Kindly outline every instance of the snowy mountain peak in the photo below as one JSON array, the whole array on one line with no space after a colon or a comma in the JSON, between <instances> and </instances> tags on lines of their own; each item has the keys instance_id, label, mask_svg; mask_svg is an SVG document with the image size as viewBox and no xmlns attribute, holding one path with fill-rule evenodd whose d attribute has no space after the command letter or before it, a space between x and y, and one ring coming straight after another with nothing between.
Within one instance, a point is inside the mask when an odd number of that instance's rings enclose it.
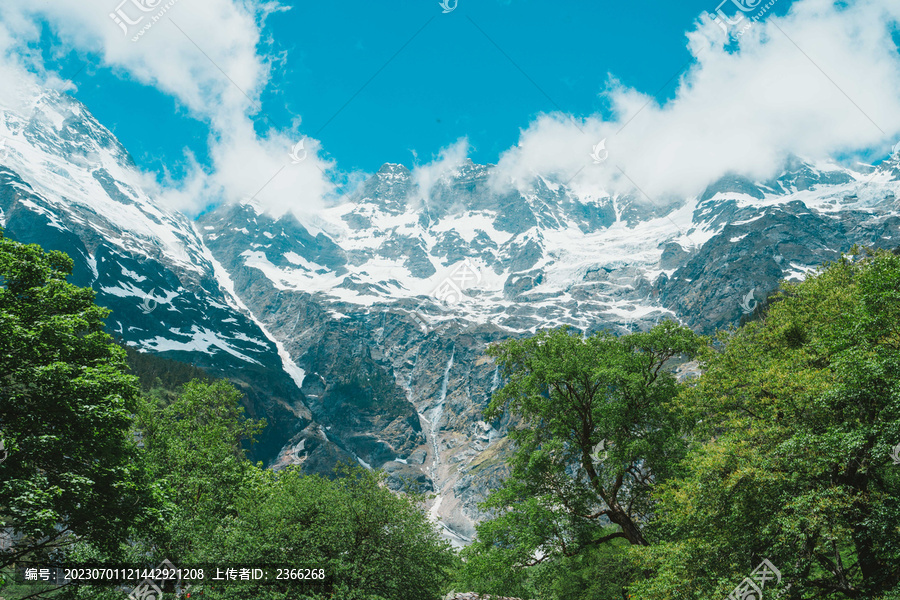
<instances>
[{"instance_id":1,"label":"snowy mountain peak","mask_svg":"<svg viewBox=\"0 0 900 600\"><path fill-rule=\"evenodd\" d=\"M376 175L384 179L398 178L399 179L411 177L411 172L408 168L401 164L389 163L385 163L378 171Z\"/></svg>"},{"instance_id":2,"label":"snowy mountain peak","mask_svg":"<svg viewBox=\"0 0 900 600\"><path fill-rule=\"evenodd\" d=\"M7 172L7 181L37 198L31 201L41 206L56 228L67 229L63 222L68 219L79 233L90 230L97 240L106 240L130 252L139 252L142 256L174 263L183 269L197 271L205 269L201 242L194 236L188 219L176 211L167 210L144 191L151 182L136 169L129 154L108 129L99 124L80 102L66 95L49 90L36 97L27 114L0 107L0 134L6 141L6 150L1 167ZM126 239L121 232L129 232Z\"/></svg>"}]
</instances>

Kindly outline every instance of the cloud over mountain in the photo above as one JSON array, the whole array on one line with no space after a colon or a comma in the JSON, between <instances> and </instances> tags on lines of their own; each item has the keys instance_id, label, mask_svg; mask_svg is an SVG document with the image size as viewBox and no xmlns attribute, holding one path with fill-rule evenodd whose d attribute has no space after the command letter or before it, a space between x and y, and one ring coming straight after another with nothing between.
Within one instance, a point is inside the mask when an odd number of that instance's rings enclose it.
<instances>
[{"instance_id":1,"label":"cloud over mountain","mask_svg":"<svg viewBox=\"0 0 900 600\"><path fill-rule=\"evenodd\" d=\"M9 0L0 5L0 49L5 69L24 75L23 66L39 74L47 82L55 76L45 72L37 49L45 23L63 46L84 55L97 55L103 65L120 72L122 77L153 87L174 98L190 115L209 124L211 167L204 169L188 155L189 175L179 182L163 181L158 193L182 210L198 211L208 204L256 197L257 202L279 213L290 209L315 210L333 187L325 173L333 164L318 157L319 144L315 139L304 140L308 157L295 165L288 153L303 136L290 128L294 124L275 124L258 134L250 117L260 112L259 96L271 80L274 57L269 52L261 30L268 14L287 9L276 2L246 2L239 0L205 0L201 3L178 0L124 0L117 5L106 0L86 0L82 2L35 3L24 0Z\"/></svg>"},{"instance_id":2,"label":"cloud over mountain","mask_svg":"<svg viewBox=\"0 0 900 600\"><path fill-rule=\"evenodd\" d=\"M900 135L900 55L895 41L900 11L894 0L863 0L846 5L828 0L796 0L785 17L765 16L738 37L729 37L705 15L686 36L693 60L676 79L674 96L662 103L645 91L624 86L611 73L604 93L612 109L610 115L543 114L523 126L518 145L500 154L494 185L522 187L537 175L570 182L574 189L592 193L639 188L657 202L694 194L729 171L760 179L776 174L787 156L794 154L809 158L870 159L883 156ZM208 165L186 154L187 175L175 181L155 173L157 196L192 214L210 205L253 198L272 213L317 213L341 189L332 182L343 166L326 156L321 141L305 137L300 118L291 124L259 120L261 92L272 86L273 75L284 56L277 53L263 31L268 15L288 9L277 2L246 0L140 0L37 3L26 0L5 0L0 7L0 71L5 81L32 79L43 85L56 76L43 71L40 40L49 31L65 46L85 55L98 56L104 66L173 97L192 116L210 125ZM441 173L455 170L468 153L467 141L447 148L435 162L415 169L419 190L425 192ZM595 162L590 152L603 139L609 156ZM5 103L28 102L7 90L0 97ZM304 144L302 162L289 155L300 139ZM359 180L359 173L349 173L350 181Z\"/></svg>"},{"instance_id":3,"label":"cloud over mountain","mask_svg":"<svg viewBox=\"0 0 900 600\"><path fill-rule=\"evenodd\" d=\"M730 171L758 179L776 174L789 154L816 159L865 155L869 149L883 156L900 135L900 54L892 36L900 19L900 6L887 0L865 0L841 7L827 0L802 0L793 4L789 15L757 21L739 37L729 37L705 15L687 36L694 62L679 76L675 97L662 105L653 97L610 80L606 93L615 117L567 115L556 113L542 115L522 131L519 145L502 154L496 179L499 185L525 181L537 174L573 181L579 186L609 188L638 186L656 200L699 193L707 184ZM605 138L609 158L597 165L590 156L593 146Z\"/></svg>"}]
</instances>

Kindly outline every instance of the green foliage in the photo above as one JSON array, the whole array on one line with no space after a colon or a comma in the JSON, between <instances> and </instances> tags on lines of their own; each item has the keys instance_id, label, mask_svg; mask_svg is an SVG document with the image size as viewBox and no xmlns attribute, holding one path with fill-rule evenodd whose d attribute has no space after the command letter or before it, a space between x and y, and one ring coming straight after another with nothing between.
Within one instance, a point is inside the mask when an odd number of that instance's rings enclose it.
<instances>
[{"instance_id":1,"label":"green foliage","mask_svg":"<svg viewBox=\"0 0 900 600\"><path fill-rule=\"evenodd\" d=\"M37 245L25 245L3 238L0 232L0 434L10 455L0 466L0 528L10 528L19 536L9 549L0 552L0 569L25 556L33 558L79 539L115 553L142 510L145 490L135 448L128 434L137 394L135 378L126 374L125 354L103 330L103 320L109 312L95 305L93 290L73 286L65 281L72 269L72 259L59 252L44 253Z\"/></svg>"},{"instance_id":2,"label":"green foliage","mask_svg":"<svg viewBox=\"0 0 900 600\"><path fill-rule=\"evenodd\" d=\"M0 573L8 574L11 563L24 558L40 563L51 555L67 564L119 561L152 567L167 558L177 565L220 564L267 564L324 569L326 584L314 589L290 582L250 589L240 585L217 588L194 586L207 597L281 600L324 597L365 600L437 599L458 559L425 515L420 497L393 495L384 484L384 475L348 468L335 480L302 474L293 467L276 474L248 461L244 450L266 423L244 419L240 393L229 382L192 379L175 395L173 387L203 372L181 364L150 357L114 345L102 326L108 311L93 304L93 292L65 283L73 262L67 257L0 238L0 426L9 457L0 467L0 525L22 535L0 554ZM3 593L75 600L124 598L122 590L90 586L74 586L42 592L33 586L5 585ZM127 374L126 355L149 395L138 396L137 378Z\"/></svg>"},{"instance_id":3,"label":"green foliage","mask_svg":"<svg viewBox=\"0 0 900 600\"><path fill-rule=\"evenodd\" d=\"M705 340L673 322L664 322L650 331L618 338L602 333L584 339L567 329L541 332L529 339L510 340L490 348L488 353L497 359L506 382L495 394L485 414L491 420L507 409L524 424L509 435L516 443L510 478L482 505L496 517L480 525L476 542L464 552L467 561L462 579L485 591L526 593L524 568L548 562L561 565L583 564L592 549L618 540L641 546L649 543L642 528L653 508L649 493L656 481L669 476L685 450L677 419L667 404L678 393L675 378L664 368L673 358L694 356ZM623 582L616 584L621 594Z\"/></svg>"},{"instance_id":4,"label":"green foliage","mask_svg":"<svg viewBox=\"0 0 900 600\"><path fill-rule=\"evenodd\" d=\"M245 449L265 424L244 418L240 393L226 381L192 380L175 395L171 390L199 371L132 353L131 362L149 394L139 399L136 378L126 374L126 355L102 330L107 311L94 305L92 292L66 283L72 260L0 238L0 430L10 457L0 465L0 526L21 534L0 555L0 575L18 558L40 559L53 552L70 562L118 559L136 564L241 563L324 569L327 581L317 588L290 583L194 587L208 598L410 600L437 598L452 576L455 588L550 600L642 598L657 600L724 598L765 557L783 572L787 600L861 598L900 600L900 469L889 456L900 440L900 255L874 251L855 261L844 259L800 284L787 284L754 321L720 337L716 346L672 322L621 338L600 334L584 338L564 328L490 347L506 381L485 412L487 420L513 413L511 476L482 506L494 516L481 524L462 565L426 517L420 497L391 494L381 474L346 468L334 479L303 475L295 467L272 473L247 460ZM385 382L378 380L355 397L359 374L349 369L345 402L359 409L379 410ZM703 376L679 385L669 371L673 361L699 354ZM122 598L120 590L79 587L48 594L68 600ZM136 427L142 451L131 441L131 428ZM2 594L26 592L7 583ZM479 469L498 459L486 455Z\"/></svg>"},{"instance_id":5,"label":"green foliage","mask_svg":"<svg viewBox=\"0 0 900 600\"><path fill-rule=\"evenodd\" d=\"M636 570L632 563L627 543L619 540L609 545L593 548L574 556L561 559L558 563L544 563L529 571L530 586L534 591L528 598L545 598L551 600L571 600L579 598L595 600L622 600L626 583L635 579L637 575Z\"/></svg>"},{"instance_id":6,"label":"green foliage","mask_svg":"<svg viewBox=\"0 0 900 600\"><path fill-rule=\"evenodd\" d=\"M900 255L869 251L858 261L844 259L800 284L786 284L754 321L721 336L715 346L704 347L687 335L677 348L686 355L699 348L703 376L683 386L669 379L643 393L642 370L631 365L627 342L599 337L584 340L558 331L492 349L510 381L492 401L489 416L495 417L508 406L526 427L512 433L519 447L512 461L513 475L486 504L496 516L480 526L458 581L485 591L541 598L611 598L629 596L651 599L701 599L725 597L767 557L785 577L779 589L766 588L766 597L782 591L785 598L896 598L900 585L900 469L890 459L890 450L900 442ZM636 466L652 475L628 486L626 503L639 508L629 516L646 542L623 547L606 545L610 533L587 520L594 515L613 508L609 491ZM589 462L585 457L602 440L606 446ZM598 484L592 485L591 462L595 463Z\"/></svg>"},{"instance_id":7,"label":"green foliage","mask_svg":"<svg viewBox=\"0 0 900 600\"><path fill-rule=\"evenodd\" d=\"M132 374L138 377L140 388L146 394L159 395L170 401L177 397L183 385L193 380L210 381L214 379L202 369L186 363L169 359L150 353L141 352L129 346L123 344L127 358L127 362Z\"/></svg>"},{"instance_id":8,"label":"green foliage","mask_svg":"<svg viewBox=\"0 0 900 600\"><path fill-rule=\"evenodd\" d=\"M144 401L139 418L150 469L166 505L160 517L161 530L148 545L158 561L167 558L180 565L201 564L279 565L296 568L323 568L329 580L323 589L307 588L297 582L198 587L209 599L253 598L263 600L292 600L305 591L312 597L325 591L343 598L427 599L437 597L455 557L425 516L416 498L396 496L383 486L383 477L360 469L346 470L334 481L318 476L304 476L294 467L275 473L247 461L242 443L253 438L264 424L243 419L239 394L229 382L190 382L176 401L164 407Z\"/></svg>"},{"instance_id":9,"label":"green foliage","mask_svg":"<svg viewBox=\"0 0 900 600\"><path fill-rule=\"evenodd\" d=\"M262 563L324 569L329 581L323 592L339 592L338 597L376 597L394 600L425 600L438 597L454 561L453 553L428 520L420 503L416 499L391 493L383 484L383 476L360 468L343 469L337 479L303 475L295 468L277 472L257 470L254 482L246 488L237 505L239 515L225 520L204 551L205 556L218 562ZM221 593L220 598L288 598L302 587L268 585L237 587Z\"/></svg>"},{"instance_id":10,"label":"green foliage","mask_svg":"<svg viewBox=\"0 0 900 600\"><path fill-rule=\"evenodd\" d=\"M652 530L667 542L645 553L643 566L656 572L653 578L635 585L632 591L644 598L705 598L725 595L764 558L769 558L792 584L790 598L842 598L873 597L897 586L900 576L900 469L889 459L890 448L900 442L900 257L879 251L854 262L844 259L799 285L787 284L778 302L772 304L765 319L723 336L720 351L707 350L702 361L704 375L680 397L684 413L697 424L684 478L668 481L659 492L658 520Z\"/></svg>"},{"instance_id":11,"label":"green foliage","mask_svg":"<svg viewBox=\"0 0 900 600\"><path fill-rule=\"evenodd\" d=\"M520 567L524 559L534 562L533 556L524 557L514 548L505 547L501 544L495 545L515 524L512 520L501 518L484 522L478 529L479 536L473 545L462 552L467 562L456 573L453 589L474 590L481 593L522 598L539 598L549 600L572 600L581 598L595 600L620 600L627 584L638 575L628 549L629 543L622 539L615 539L606 544L584 548L578 553L571 556L559 556L552 560L538 562L526 568ZM608 527L604 532L611 533L614 528ZM525 527L532 526L526 522Z\"/></svg>"},{"instance_id":12,"label":"green foliage","mask_svg":"<svg viewBox=\"0 0 900 600\"><path fill-rule=\"evenodd\" d=\"M220 520L235 515L235 503L248 477L252 477L256 467L246 459L243 442L251 440L266 424L244 419L240 393L229 383L221 380L211 383L195 380L185 385L181 394L173 403L161 406L149 400L142 401L138 416L138 425L142 433L148 471L167 507L159 518L165 525L165 536L157 541L162 557L177 562L192 557L198 540L208 539Z\"/></svg>"}]
</instances>

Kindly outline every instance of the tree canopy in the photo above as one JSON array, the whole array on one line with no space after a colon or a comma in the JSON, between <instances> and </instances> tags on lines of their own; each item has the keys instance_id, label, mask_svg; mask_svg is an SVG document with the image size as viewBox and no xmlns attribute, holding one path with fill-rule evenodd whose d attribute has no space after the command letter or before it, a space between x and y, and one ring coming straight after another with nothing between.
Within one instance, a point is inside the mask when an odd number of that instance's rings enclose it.
<instances>
[{"instance_id":1,"label":"tree canopy","mask_svg":"<svg viewBox=\"0 0 900 600\"><path fill-rule=\"evenodd\" d=\"M0 230L0 431L8 456L0 465L0 528L10 546L0 551L0 569L25 558L33 559L80 538L113 553L125 539L129 526L141 513L145 489L135 459L137 452L128 432L138 393L135 378L126 373L125 354L102 329L108 311L95 305L93 291L67 283L73 265L70 257L58 252L45 253L36 245L26 245L4 238Z\"/></svg>"},{"instance_id":2,"label":"tree canopy","mask_svg":"<svg viewBox=\"0 0 900 600\"><path fill-rule=\"evenodd\" d=\"M508 409L521 425L509 433L517 447L510 460L511 476L483 505L497 516L478 528L478 539L467 554L469 571L496 566L492 578L483 573L479 580L492 580L493 592L504 581L514 577L516 569L578 556L590 548L620 540L641 547L649 543L643 527L652 511L651 491L655 483L670 474L685 450L677 417L667 404L677 394L676 379L665 367L673 358L694 356L704 340L686 328L668 320L649 332L617 337L602 332L586 338L567 328L540 332L532 338L506 341L487 350L497 360L506 383L495 393L484 416L492 420Z\"/></svg>"},{"instance_id":3,"label":"tree canopy","mask_svg":"<svg viewBox=\"0 0 900 600\"><path fill-rule=\"evenodd\" d=\"M305 475L293 467L276 473L246 459L246 449L266 424L244 418L240 393L227 381L192 380L173 391L172 382L196 372L184 365L175 365L175 372L148 380L148 395L141 397L136 378L127 373L126 353L102 330L108 311L95 305L93 292L65 282L73 263L67 256L0 237L0 434L9 456L0 465L0 521L4 544L0 554L0 592L3 596L81 600L122 600L128 593L111 586L79 585L33 587L10 581L8 567L15 562L78 564L116 563L152 567L167 559L177 566L220 564L272 565L323 569L324 584L311 587L297 580L250 588L240 585L214 587L194 581L194 589L211 599L254 598L265 600L336 597L361 600L438 598L457 559L425 514L421 498L392 494L383 484L382 474L347 468L335 479ZM160 363L132 356L143 372L152 372Z\"/></svg>"},{"instance_id":4,"label":"tree canopy","mask_svg":"<svg viewBox=\"0 0 900 600\"><path fill-rule=\"evenodd\" d=\"M243 419L239 394L229 382L190 382L180 396L170 405L160 406L148 400L143 405L139 421L148 457L148 468L165 498L164 529L154 537L152 548L160 562L166 558L179 565L204 564L276 565L322 569L327 577L323 585L309 587L299 580L215 587L199 586L206 598L280 600L334 593L345 599L425 600L438 597L455 557L427 518L419 498L393 495L383 484L383 476L360 468L344 468L335 480L315 475L304 475L295 467L273 472L247 461L242 444L257 434L262 424Z\"/></svg>"},{"instance_id":5,"label":"tree canopy","mask_svg":"<svg viewBox=\"0 0 900 600\"><path fill-rule=\"evenodd\" d=\"M657 574L633 587L642 598L671 598L674 585L683 598L703 598L729 591L765 557L778 567L791 587L790 598L871 598L900 584L900 468L890 458L891 448L900 443L900 257L886 252L872 252L856 260L844 259L799 284L786 284L764 319L722 336L720 346L706 350L702 357L703 376L684 389L679 401L684 414L696 423L683 477L667 481L659 491L658 518L652 529L666 542L647 555L647 563Z\"/></svg>"},{"instance_id":6,"label":"tree canopy","mask_svg":"<svg viewBox=\"0 0 900 600\"><path fill-rule=\"evenodd\" d=\"M529 339L504 343L492 349L507 380L490 405L488 417L509 410L520 426L511 434L517 444L508 481L483 505L495 515L478 527L478 540L464 552L467 560L459 581L486 591L550 599L639 597L654 600L723 598L741 586L748 593L758 584L770 596L788 599L900 598L900 469L891 453L900 443L900 256L890 252L854 250L854 254L809 275L803 283L785 283L756 320L719 335L711 345L672 324L638 335L582 337L563 330L540 333ZM666 359L698 353L700 377L678 384L667 371Z\"/></svg>"},{"instance_id":7,"label":"tree canopy","mask_svg":"<svg viewBox=\"0 0 900 600\"><path fill-rule=\"evenodd\" d=\"M900 256L882 251L859 252L782 289L755 320L710 341L673 322L619 338L605 333L583 336L565 327L490 347L505 380L485 411L486 420L512 415L510 476L482 505L493 516L477 526L478 536L459 561L424 513L422 497L390 493L381 473L346 467L336 479L306 475L294 467L275 472L248 461L245 451L266 424L244 418L240 393L227 381L193 380L174 392L140 394L136 378L127 374L125 352L102 331L107 311L94 305L92 291L66 283L73 263L66 255L11 241L0 236L0 434L8 457L0 463L0 572L17 560L41 561L53 552L69 561L125 560L137 564L280 564L323 569L326 579L316 587L293 582L194 587L207 598L390 600L437 599L449 581L480 591L550 600L643 598L653 600L714 599L755 583L751 575L763 563L765 598L900 600L900 467L894 457L900 444ZM122 600L124 592L111 588L71 586L31 596L78 600ZM700 377L678 383L672 367L686 359L698 359ZM195 371L181 366L167 379L154 375L147 386L183 380Z\"/></svg>"}]
</instances>

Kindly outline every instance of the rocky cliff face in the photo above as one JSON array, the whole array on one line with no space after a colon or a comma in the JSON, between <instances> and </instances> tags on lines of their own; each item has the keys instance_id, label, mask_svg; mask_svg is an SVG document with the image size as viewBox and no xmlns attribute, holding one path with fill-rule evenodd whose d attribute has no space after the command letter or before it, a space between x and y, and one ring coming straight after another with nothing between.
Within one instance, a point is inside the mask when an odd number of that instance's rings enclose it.
<instances>
[{"instance_id":1,"label":"rocky cliff face","mask_svg":"<svg viewBox=\"0 0 900 600\"><path fill-rule=\"evenodd\" d=\"M835 261L854 244L892 248L900 245L900 206L896 197L899 156L895 155L878 168L856 173L845 171L819 171L808 165L801 165L785 173L776 181L758 185L736 179L722 182L706 191L694 210L694 223L705 222L716 229L706 242L672 264L677 266L670 276L664 274L655 284L661 302L680 316L693 328L706 332L735 322L775 289L781 279L800 279L808 272L828 261Z\"/></svg>"},{"instance_id":2,"label":"rocky cliff face","mask_svg":"<svg viewBox=\"0 0 900 600\"><path fill-rule=\"evenodd\" d=\"M256 454L275 468L298 463L307 471L328 473L339 460L386 470L390 487L435 492L431 510L451 539L465 543L481 515L476 505L503 476L509 421L483 422L482 411L501 382L497 368L483 353L489 343L567 324L588 332L604 329L619 333L649 328L661 318L675 318L704 333L738 322L785 279L798 278L857 244L896 247L900 233L900 156L873 167L850 168L791 160L778 177L764 183L726 176L698 196L664 207L644 203L637 197L578 190L541 178L521 191L495 187L492 167L467 163L423 191L405 166L385 165L344 202L311 218L272 217L250 203L222 206L194 221L161 207L143 191L142 180L126 151L79 103L66 96L40 91L29 111L0 109L0 222L9 237L67 252L76 259L74 282L94 288L98 303L113 309L109 329L133 346L197 364L236 381L245 390L250 413L271 423Z\"/></svg>"}]
</instances>

